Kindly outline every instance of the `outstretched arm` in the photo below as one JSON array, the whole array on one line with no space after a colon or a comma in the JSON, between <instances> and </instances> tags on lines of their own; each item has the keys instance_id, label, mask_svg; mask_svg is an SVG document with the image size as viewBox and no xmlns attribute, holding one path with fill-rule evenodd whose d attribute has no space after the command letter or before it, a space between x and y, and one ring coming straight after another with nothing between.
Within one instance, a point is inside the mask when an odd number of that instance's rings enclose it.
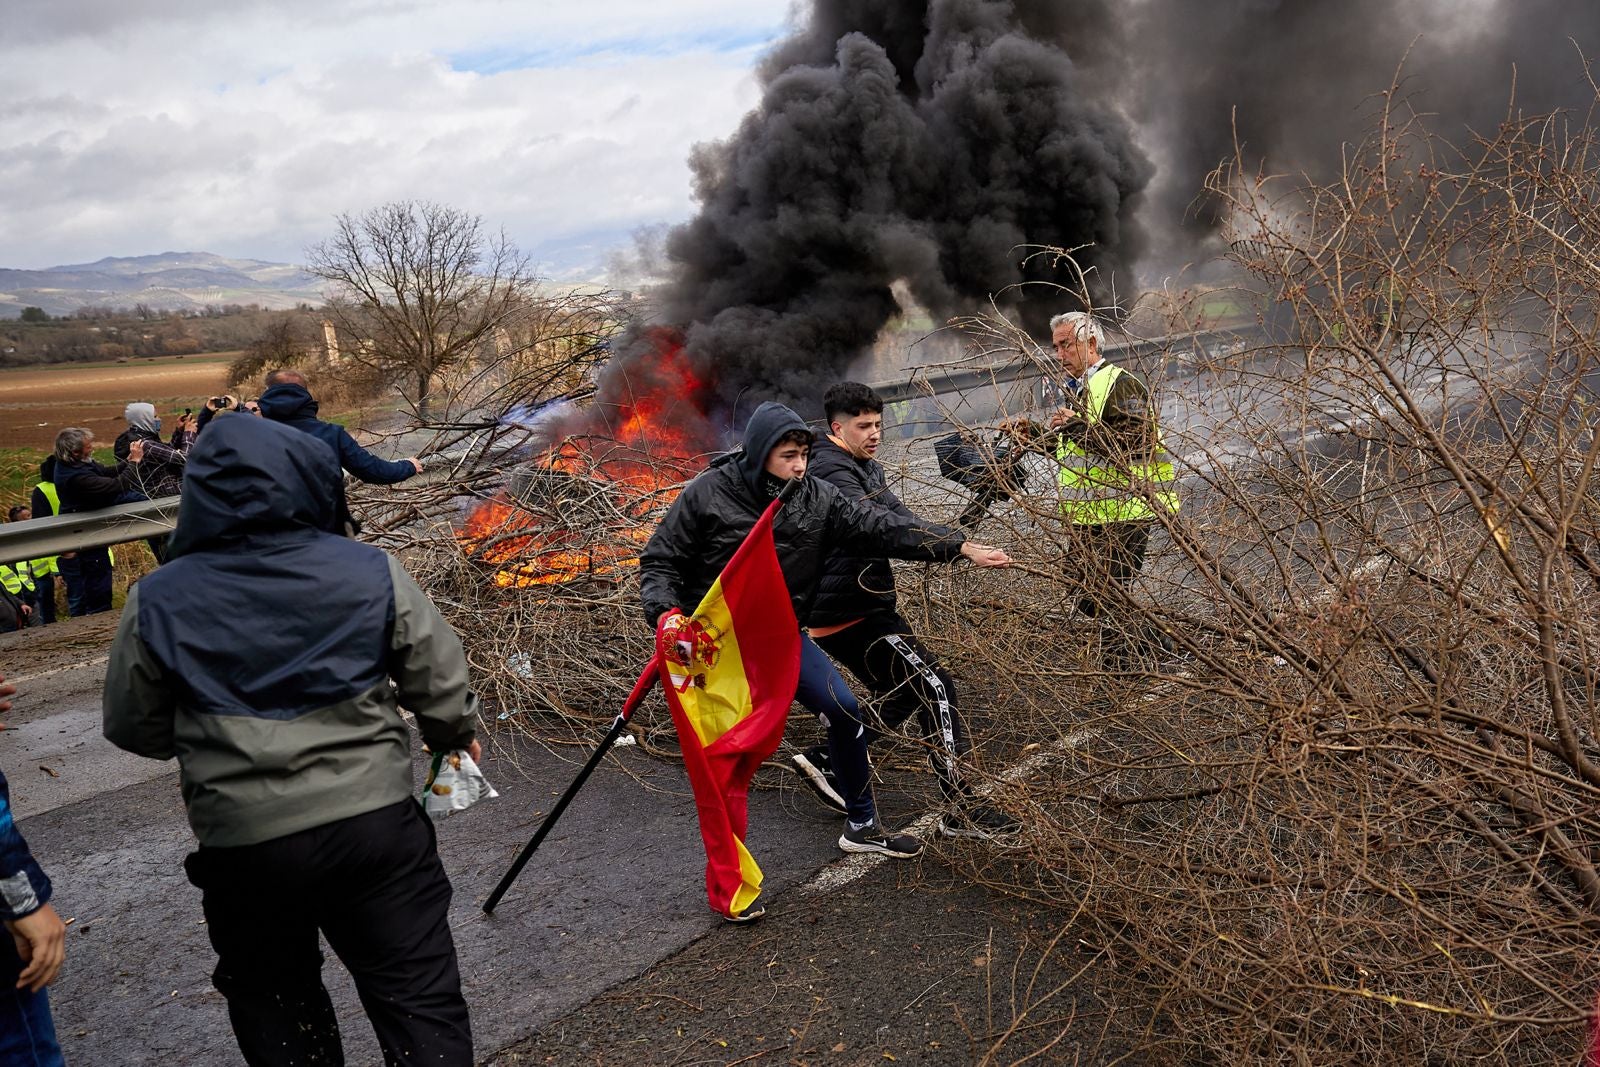
<instances>
[{"instance_id":1,"label":"outstretched arm","mask_svg":"<svg viewBox=\"0 0 1600 1067\"><path fill-rule=\"evenodd\" d=\"M421 465L414 460L387 461L373 455L357 443L348 432L340 428L338 449L341 465L359 480L372 484L394 484L412 477L421 471Z\"/></svg>"},{"instance_id":2,"label":"outstretched arm","mask_svg":"<svg viewBox=\"0 0 1600 1067\"><path fill-rule=\"evenodd\" d=\"M683 564L693 552L699 551L695 512L699 492L692 482L675 500L649 540L640 558L641 583L640 596L646 622L653 627L661 615L676 608L682 609L682 591L685 585Z\"/></svg>"}]
</instances>

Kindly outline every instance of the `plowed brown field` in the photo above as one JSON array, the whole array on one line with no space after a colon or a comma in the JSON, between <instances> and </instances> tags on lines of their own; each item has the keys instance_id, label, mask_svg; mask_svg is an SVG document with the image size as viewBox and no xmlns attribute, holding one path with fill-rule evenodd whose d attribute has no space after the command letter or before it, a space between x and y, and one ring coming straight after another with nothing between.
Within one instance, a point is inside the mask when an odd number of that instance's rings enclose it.
<instances>
[{"instance_id":1,"label":"plowed brown field","mask_svg":"<svg viewBox=\"0 0 1600 1067\"><path fill-rule=\"evenodd\" d=\"M151 359L115 364L65 364L0 371L0 447L50 449L58 430L67 426L87 426L106 444L124 429L123 409L131 401L153 402L164 421L163 435L175 425L175 417L186 407L198 410L206 398L224 391L229 364L238 353L223 353L196 357Z\"/></svg>"}]
</instances>

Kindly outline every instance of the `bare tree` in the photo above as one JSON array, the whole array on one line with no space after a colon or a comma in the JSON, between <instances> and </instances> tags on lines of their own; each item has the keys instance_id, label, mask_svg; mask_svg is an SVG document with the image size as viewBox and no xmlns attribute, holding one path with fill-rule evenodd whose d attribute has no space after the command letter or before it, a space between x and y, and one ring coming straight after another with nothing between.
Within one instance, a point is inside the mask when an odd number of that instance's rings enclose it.
<instances>
[{"instance_id":1,"label":"bare tree","mask_svg":"<svg viewBox=\"0 0 1600 1067\"><path fill-rule=\"evenodd\" d=\"M336 235L308 250L308 271L331 284L329 316L341 334L354 339L343 356L375 370L398 385L419 421L428 422L436 376L515 332L510 330L534 296L534 277L527 258L503 232L485 233L481 217L432 202L393 202L356 215L339 215Z\"/></svg>"}]
</instances>

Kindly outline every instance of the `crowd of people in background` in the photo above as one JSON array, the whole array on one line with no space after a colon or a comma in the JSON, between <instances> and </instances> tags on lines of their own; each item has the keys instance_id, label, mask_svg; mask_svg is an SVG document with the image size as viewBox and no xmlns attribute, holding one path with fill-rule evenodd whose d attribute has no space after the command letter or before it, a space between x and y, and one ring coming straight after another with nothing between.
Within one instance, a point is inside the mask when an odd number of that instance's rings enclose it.
<instances>
[{"instance_id":1,"label":"crowd of people in background","mask_svg":"<svg viewBox=\"0 0 1600 1067\"><path fill-rule=\"evenodd\" d=\"M57 433L52 454L43 459L29 504L10 507L6 521L21 522L180 495L189 452L208 425L223 416L250 416L268 419L311 434L331 446L345 471L368 484L395 484L421 472L418 459L384 460L363 449L342 426L317 419L318 406L302 373L287 368L268 373L262 395L243 399L229 394L207 398L198 411L185 407L165 441L162 437L163 420L152 403L132 401L124 409L125 428L114 441L112 464L95 460L96 434L86 427L66 427ZM113 609L114 550L106 545L53 556L0 562L0 633L53 623L58 620L57 579L64 588L67 617L77 617ZM157 567L167 560L168 536L160 535L145 539ZM343 522L352 524L340 484L337 500Z\"/></svg>"}]
</instances>

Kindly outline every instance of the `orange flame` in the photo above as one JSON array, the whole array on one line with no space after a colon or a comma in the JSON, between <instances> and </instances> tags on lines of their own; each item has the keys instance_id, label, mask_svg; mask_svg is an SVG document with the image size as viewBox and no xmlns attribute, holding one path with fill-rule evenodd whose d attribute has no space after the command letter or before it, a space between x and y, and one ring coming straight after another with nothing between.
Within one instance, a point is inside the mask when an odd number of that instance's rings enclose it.
<instances>
[{"instance_id":1,"label":"orange flame","mask_svg":"<svg viewBox=\"0 0 1600 1067\"><path fill-rule=\"evenodd\" d=\"M503 491L475 506L456 536L470 557L494 567L493 582L502 587L553 585L588 579L616 580L638 566L639 551L652 532L645 524L652 511L674 499L682 482L694 473L704 452L704 423L697 402L705 386L693 375L676 334L663 330L650 334L656 349L642 390L625 403L599 405L588 414L587 425L549 448L537 462L544 469L574 476L584 487L605 495L618 520L597 529L557 525Z\"/></svg>"}]
</instances>

